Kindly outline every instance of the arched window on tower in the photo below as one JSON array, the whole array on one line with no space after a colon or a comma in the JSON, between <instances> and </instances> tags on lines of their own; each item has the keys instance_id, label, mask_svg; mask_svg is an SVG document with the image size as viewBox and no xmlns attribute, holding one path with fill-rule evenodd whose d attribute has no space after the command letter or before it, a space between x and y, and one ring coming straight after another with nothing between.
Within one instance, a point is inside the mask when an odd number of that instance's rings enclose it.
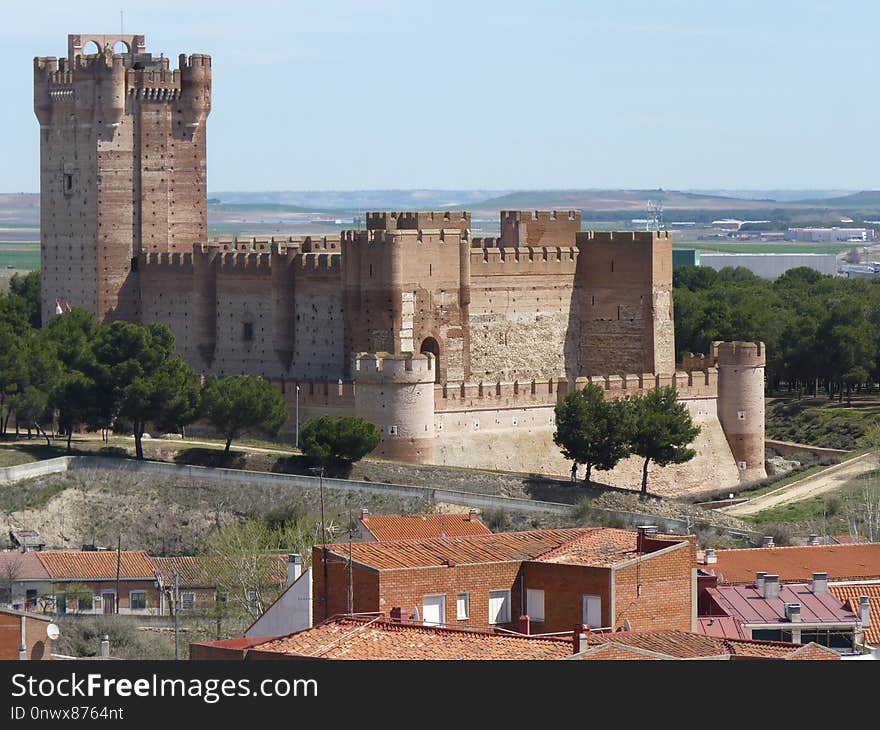
<instances>
[{"instance_id":1,"label":"arched window on tower","mask_svg":"<svg viewBox=\"0 0 880 730\"><path fill-rule=\"evenodd\" d=\"M436 339L432 337L426 337L423 341L420 347L420 353L429 353L433 355L434 361L433 365L435 377L435 383L441 383L440 360L440 350L439 345Z\"/></svg>"}]
</instances>

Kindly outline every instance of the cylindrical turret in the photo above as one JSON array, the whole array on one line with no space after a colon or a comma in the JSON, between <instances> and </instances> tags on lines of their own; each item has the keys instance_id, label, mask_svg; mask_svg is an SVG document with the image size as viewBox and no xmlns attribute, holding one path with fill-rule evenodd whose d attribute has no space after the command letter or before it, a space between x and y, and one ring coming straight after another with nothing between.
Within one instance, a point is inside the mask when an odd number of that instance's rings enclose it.
<instances>
[{"instance_id":1,"label":"cylindrical turret","mask_svg":"<svg viewBox=\"0 0 880 730\"><path fill-rule=\"evenodd\" d=\"M434 458L434 363L432 354L402 355L361 353L356 356L353 371L355 382L355 414L377 425L382 434L382 441L373 454L386 458L417 463L432 463Z\"/></svg>"},{"instance_id":2,"label":"cylindrical turret","mask_svg":"<svg viewBox=\"0 0 880 730\"><path fill-rule=\"evenodd\" d=\"M75 113L78 125L84 127L91 127L94 119L96 95L96 82L94 65L99 61L92 59L87 59L81 55L75 58L75 65L73 71L74 99Z\"/></svg>"},{"instance_id":3,"label":"cylindrical turret","mask_svg":"<svg viewBox=\"0 0 880 730\"><path fill-rule=\"evenodd\" d=\"M766 359L764 342L739 342L712 342L712 355L717 358L718 378L718 416L738 467L741 481L748 482L766 478L765 463L764 375Z\"/></svg>"},{"instance_id":4,"label":"cylindrical turret","mask_svg":"<svg viewBox=\"0 0 880 730\"><path fill-rule=\"evenodd\" d=\"M49 92L49 76L58 70L58 59L54 57L34 58L34 111L42 129L50 126L52 115L52 104Z\"/></svg>"},{"instance_id":5,"label":"cylindrical turret","mask_svg":"<svg viewBox=\"0 0 880 730\"><path fill-rule=\"evenodd\" d=\"M105 125L111 127L117 127L121 121L125 113L126 81L126 74L123 55L117 54L112 57L109 67L101 67L100 72L100 78L98 92L101 104L102 114L102 120Z\"/></svg>"},{"instance_id":6,"label":"cylindrical turret","mask_svg":"<svg viewBox=\"0 0 880 730\"><path fill-rule=\"evenodd\" d=\"M204 54L193 54L188 57L184 54L179 55L179 68L181 80L181 108L187 127L197 127L204 123L211 109L211 56Z\"/></svg>"}]
</instances>

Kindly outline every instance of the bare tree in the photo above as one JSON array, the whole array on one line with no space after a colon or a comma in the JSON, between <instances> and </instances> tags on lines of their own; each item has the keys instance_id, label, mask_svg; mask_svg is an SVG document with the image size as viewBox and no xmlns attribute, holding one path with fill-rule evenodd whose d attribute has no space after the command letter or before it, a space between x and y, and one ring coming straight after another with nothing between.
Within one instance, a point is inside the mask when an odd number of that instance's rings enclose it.
<instances>
[{"instance_id":1,"label":"bare tree","mask_svg":"<svg viewBox=\"0 0 880 730\"><path fill-rule=\"evenodd\" d=\"M22 568L22 559L19 555L14 558L5 560L0 568L0 604L9 605L13 604L15 585L20 577Z\"/></svg>"},{"instance_id":2,"label":"bare tree","mask_svg":"<svg viewBox=\"0 0 880 730\"><path fill-rule=\"evenodd\" d=\"M846 510L846 517L850 535L855 541L877 542L880 538L880 489L877 485L866 480L858 497L849 504Z\"/></svg>"}]
</instances>

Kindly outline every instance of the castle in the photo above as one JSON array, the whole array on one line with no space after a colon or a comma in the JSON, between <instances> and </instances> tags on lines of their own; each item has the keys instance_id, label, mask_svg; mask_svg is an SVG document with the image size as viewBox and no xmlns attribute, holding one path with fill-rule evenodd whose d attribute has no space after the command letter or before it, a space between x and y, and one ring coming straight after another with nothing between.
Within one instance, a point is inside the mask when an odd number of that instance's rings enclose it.
<instances>
[{"instance_id":1,"label":"castle","mask_svg":"<svg viewBox=\"0 0 880 730\"><path fill-rule=\"evenodd\" d=\"M671 494L696 487L720 487L764 477L763 344L714 343L708 356L691 356L676 370L672 302L672 240L666 232L583 232L580 211L502 211L499 238L472 237L469 212L369 212L365 230L347 230L338 235L207 239L205 123L211 107L211 57L181 54L178 69L170 70L168 59L146 52L144 36L71 35L66 58L34 59L34 105L41 136L41 242L44 321L52 315L56 298L90 310L103 319L168 324L182 354L201 373L261 375L277 383L292 408L286 434L293 435L297 410L301 420L320 413L363 415L383 429L379 455L406 461L564 474L570 470L552 441L555 405L569 390L597 381L611 398L673 383L702 429L692 462L652 471L652 490ZM620 486L637 486L641 473L630 459L600 478Z\"/></svg>"}]
</instances>

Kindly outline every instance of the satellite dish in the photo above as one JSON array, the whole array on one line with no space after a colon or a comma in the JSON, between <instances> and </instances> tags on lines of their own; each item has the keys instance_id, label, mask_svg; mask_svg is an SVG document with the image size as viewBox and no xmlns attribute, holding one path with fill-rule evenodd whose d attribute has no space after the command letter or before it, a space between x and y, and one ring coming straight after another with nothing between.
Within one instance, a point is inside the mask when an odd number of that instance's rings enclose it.
<instances>
[{"instance_id":1,"label":"satellite dish","mask_svg":"<svg viewBox=\"0 0 880 730\"><path fill-rule=\"evenodd\" d=\"M54 623L49 623L46 629L46 633L48 638L54 641L60 636L60 630L58 626Z\"/></svg>"}]
</instances>

